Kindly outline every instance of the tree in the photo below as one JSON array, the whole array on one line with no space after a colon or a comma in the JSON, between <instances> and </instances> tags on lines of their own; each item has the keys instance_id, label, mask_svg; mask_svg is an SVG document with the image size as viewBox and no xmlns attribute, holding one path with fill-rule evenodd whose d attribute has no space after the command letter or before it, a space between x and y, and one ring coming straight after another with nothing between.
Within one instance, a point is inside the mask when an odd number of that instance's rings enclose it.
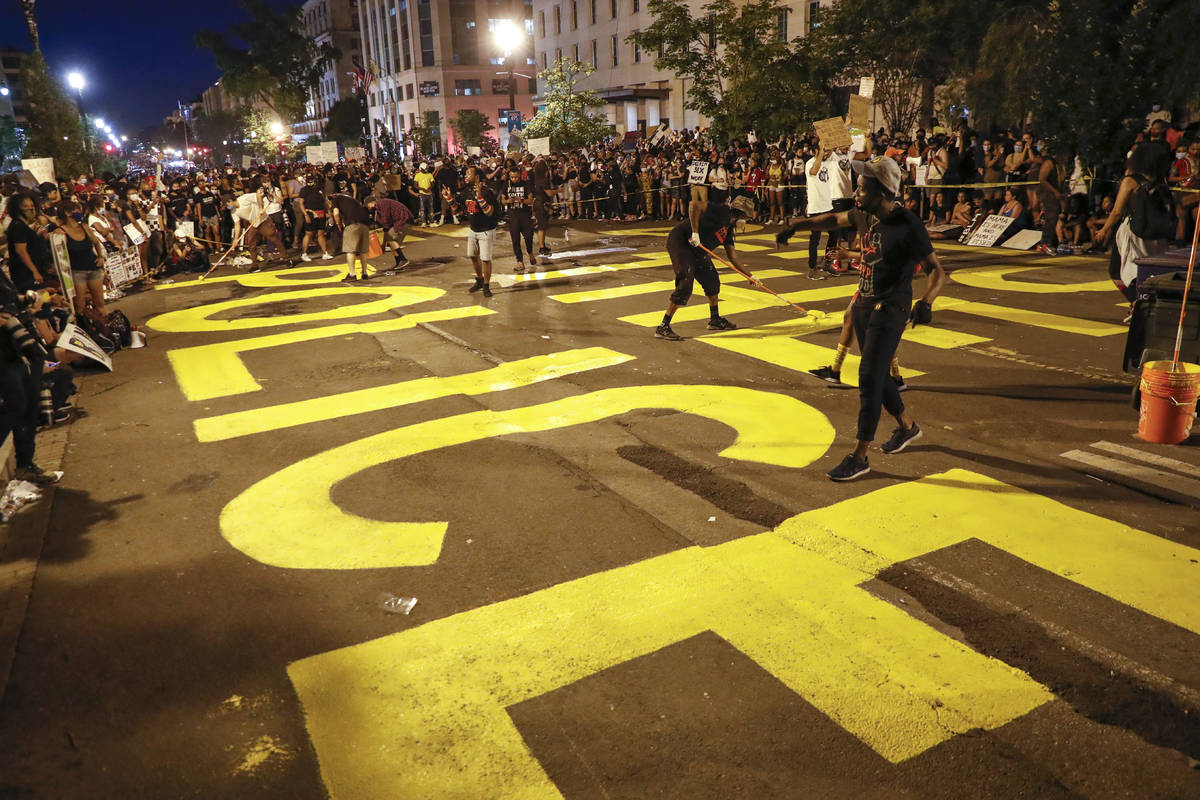
<instances>
[{"instance_id":1,"label":"tree","mask_svg":"<svg viewBox=\"0 0 1200 800\"><path fill-rule=\"evenodd\" d=\"M24 148L23 133L21 129L17 127L13 117L2 117L0 121L0 171L8 171L19 167L19 158Z\"/></svg>"},{"instance_id":2,"label":"tree","mask_svg":"<svg viewBox=\"0 0 1200 800\"><path fill-rule=\"evenodd\" d=\"M433 154L435 138L433 130L438 124L438 111L427 111L422 119L410 127L406 135L407 143L416 146L415 156L427 156Z\"/></svg>"},{"instance_id":3,"label":"tree","mask_svg":"<svg viewBox=\"0 0 1200 800\"><path fill-rule=\"evenodd\" d=\"M275 132L276 126L280 125L280 121L272 114L265 111L255 109L247 112L244 117L241 137L244 152L260 158L274 157L279 154L279 136ZM285 129L283 141L290 140L290 133Z\"/></svg>"},{"instance_id":4,"label":"tree","mask_svg":"<svg viewBox=\"0 0 1200 800\"><path fill-rule=\"evenodd\" d=\"M744 3L733 0L708 0L695 16L687 0L650 0L648 7L654 21L647 29L626 37L644 52L656 52L655 67L689 80L688 104L708 117L719 141L755 129L770 135L795 125L798 117L808 117L814 106L821 107L820 99L807 89L807 64L794 58L789 44L780 35L779 18L789 12L780 0L756 0Z\"/></svg>"},{"instance_id":5,"label":"tree","mask_svg":"<svg viewBox=\"0 0 1200 800\"><path fill-rule=\"evenodd\" d=\"M36 0L21 0L21 3L28 32L34 51L40 54L40 38L36 21L35 10Z\"/></svg>"},{"instance_id":6,"label":"tree","mask_svg":"<svg viewBox=\"0 0 1200 800\"><path fill-rule=\"evenodd\" d=\"M459 142L465 146L481 147L488 131L494 130L494 126L490 124L486 115L474 109L465 109L460 111L449 120L449 126L454 131Z\"/></svg>"},{"instance_id":7,"label":"tree","mask_svg":"<svg viewBox=\"0 0 1200 800\"><path fill-rule=\"evenodd\" d=\"M324 133L324 138L329 141L337 141L346 145L355 146L359 145L363 135L359 99L355 96L339 99L330 107Z\"/></svg>"},{"instance_id":8,"label":"tree","mask_svg":"<svg viewBox=\"0 0 1200 800\"><path fill-rule=\"evenodd\" d=\"M22 80L27 96L26 104L29 121L26 131L27 138L25 152L26 157L54 157L57 174L76 175L88 171L84 132L79 112L57 79L48 70L41 52L35 52L22 59Z\"/></svg>"},{"instance_id":9,"label":"tree","mask_svg":"<svg viewBox=\"0 0 1200 800\"><path fill-rule=\"evenodd\" d=\"M222 86L234 96L263 102L285 121L301 118L311 89L318 85L329 63L341 57L340 51L327 42L318 45L304 34L299 7L276 13L265 0L241 0L241 5L250 16L250 21L234 24L230 29L231 36L247 45L245 50L233 45L222 34L209 30L201 31L196 38L197 44L210 50L222 75Z\"/></svg>"},{"instance_id":10,"label":"tree","mask_svg":"<svg viewBox=\"0 0 1200 800\"><path fill-rule=\"evenodd\" d=\"M525 139L550 137L551 149L560 151L590 146L612 135L613 127L604 119L595 115L592 110L603 106L604 102L592 91L579 89L578 84L595 70L585 63L558 58L549 68L541 71L539 76L544 82L544 108L524 125L523 135Z\"/></svg>"},{"instance_id":11,"label":"tree","mask_svg":"<svg viewBox=\"0 0 1200 800\"><path fill-rule=\"evenodd\" d=\"M198 114L193 123L196 141L207 145L215 150L219 147L227 147L236 140L240 140L245 129L245 108L234 111L221 109L210 114L204 113Z\"/></svg>"}]
</instances>

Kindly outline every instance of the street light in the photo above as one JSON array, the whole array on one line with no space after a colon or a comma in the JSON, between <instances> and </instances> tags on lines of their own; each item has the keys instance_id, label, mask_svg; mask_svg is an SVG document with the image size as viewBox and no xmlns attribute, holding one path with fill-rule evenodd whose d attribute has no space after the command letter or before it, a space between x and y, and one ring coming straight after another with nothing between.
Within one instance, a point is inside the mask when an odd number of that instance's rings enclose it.
<instances>
[{"instance_id":1,"label":"street light","mask_svg":"<svg viewBox=\"0 0 1200 800\"><path fill-rule=\"evenodd\" d=\"M515 110L515 82L510 55L521 42L524 33L509 19L501 19L496 21L493 33L495 42L502 50L504 54L504 61L507 68L509 95L509 110Z\"/></svg>"},{"instance_id":2,"label":"street light","mask_svg":"<svg viewBox=\"0 0 1200 800\"><path fill-rule=\"evenodd\" d=\"M81 95L83 90L86 86L86 82L83 75L77 71L73 71L67 74L68 85L74 90Z\"/></svg>"},{"instance_id":3,"label":"street light","mask_svg":"<svg viewBox=\"0 0 1200 800\"><path fill-rule=\"evenodd\" d=\"M270 126L270 130L273 136L278 136L282 135L284 128L281 122L275 120Z\"/></svg>"},{"instance_id":4,"label":"street light","mask_svg":"<svg viewBox=\"0 0 1200 800\"><path fill-rule=\"evenodd\" d=\"M94 123L97 127L101 129L105 127L105 121L101 118L94 118Z\"/></svg>"}]
</instances>

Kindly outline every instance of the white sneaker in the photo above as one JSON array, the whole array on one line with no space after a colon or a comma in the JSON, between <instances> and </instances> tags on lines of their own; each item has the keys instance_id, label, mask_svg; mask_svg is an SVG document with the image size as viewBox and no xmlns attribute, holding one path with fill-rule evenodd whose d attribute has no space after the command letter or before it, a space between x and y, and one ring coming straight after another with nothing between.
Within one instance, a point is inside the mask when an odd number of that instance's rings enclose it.
<instances>
[{"instance_id":1,"label":"white sneaker","mask_svg":"<svg viewBox=\"0 0 1200 800\"><path fill-rule=\"evenodd\" d=\"M331 260L333 259L333 255L327 252L322 254L322 260Z\"/></svg>"},{"instance_id":2,"label":"white sneaker","mask_svg":"<svg viewBox=\"0 0 1200 800\"><path fill-rule=\"evenodd\" d=\"M301 260L306 262L310 262L313 260L312 259L307 253L303 253L300 257Z\"/></svg>"}]
</instances>

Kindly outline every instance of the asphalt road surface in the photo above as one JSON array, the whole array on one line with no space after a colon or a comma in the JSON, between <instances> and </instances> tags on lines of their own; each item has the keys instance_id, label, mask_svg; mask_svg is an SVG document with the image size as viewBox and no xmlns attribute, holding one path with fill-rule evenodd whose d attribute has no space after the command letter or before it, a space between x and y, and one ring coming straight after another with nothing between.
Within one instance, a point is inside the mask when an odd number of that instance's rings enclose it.
<instances>
[{"instance_id":1,"label":"asphalt road surface","mask_svg":"<svg viewBox=\"0 0 1200 800\"><path fill-rule=\"evenodd\" d=\"M776 253L770 229L740 238L746 260L771 288L813 312L804 317L726 272L722 311L739 330L707 332L702 300L676 314L677 343L653 338L672 283L662 223L601 227L591 222L550 232L557 258L516 279L505 231L498 236L496 296L473 295L461 228L414 229L408 270L349 286L339 261L252 274L224 267L203 284L182 279L113 303L150 330L147 348L118 353L114 372L86 375L66 454L0 714L0 798L688 798L1200 798L1200 453L1138 441L1127 376L1120 372L1124 312L1101 259L938 246L951 277L930 327L909 331L899 353L911 389L903 396L925 436L900 455L871 454L872 473L846 485L824 477L852 446L858 395L806 375L831 359L854 278L809 279L803 237ZM389 597L418 599L408 615L389 612Z\"/></svg>"}]
</instances>

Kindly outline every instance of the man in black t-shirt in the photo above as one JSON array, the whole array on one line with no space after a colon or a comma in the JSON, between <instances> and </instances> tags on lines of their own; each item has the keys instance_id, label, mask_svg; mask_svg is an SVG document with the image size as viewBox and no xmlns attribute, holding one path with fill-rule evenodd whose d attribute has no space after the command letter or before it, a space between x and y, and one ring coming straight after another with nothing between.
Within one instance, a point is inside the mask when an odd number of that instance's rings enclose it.
<instances>
[{"instance_id":1,"label":"man in black t-shirt","mask_svg":"<svg viewBox=\"0 0 1200 800\"><path fill-rule=\"evenodd\" d=\"M508 211L508 226L513 250L516 261L514 271L520 273L525 271L522 247L522 238L531 265L537 265L533 242L534 232L533 209L536 189L531 178L523 178L520 167L514 165L504 186L505 203Z\"/></svg>"},{"instance_id":2,"label":"man in black t-shirt","mask_svg":"<svg viewBox=\"0 0 1200 800\"><path fill-rule=\"evenodd\" d=\"M483 183L479 170L471 165L467 170L464 187L458 197L458 203L469 218L469 229L467 237L467 256L471 258L475 273L475 281L469 292L482 291L485 297L491 297L490 280L492 269L492 253L499 214L498 199L495 193Z\"/></svg>"},{"instance_id":3,"label":"man in black t-shirt","mask_svg":"<svg viewBox=\"0 0 1200 800\"><path fill-rule=\"evenodd\" d=\"M193 196L193 214L198 223L198 236L210 240L206 243L206 249L213 249L219 237L220 196L209 187L203 175L198 177L196 192Z\"/></svg>"},{"instance_id":4,"label":"man in black t-shirt","mask_svg":"<svg viewBox=\"0 0 1200 800\"><path fill-rule=\"evenodd\" d=\"M749 274L749 270L742 264L734 248L735 232L754 211L753 201L745 197L738 197L731 205L707 203L703 201L693 202L689 210L689 219L678 223L667 237L667 248L675 273L675 289L672 293L662 322L655 330L655 337L677 342L682 339L671 328L671 320L678 307L686 305L692 294L694 282L698 280L708 299L710 310L709 330L732 330L738 326L718 314L720 279L709 255L701 246L711 251L724 246L729 261L742 272Z\"/></svg>"},{"instance_id":5,"label":"man in black t-shirt","mask_svg":"<svg viewBox=\"0 0 1200 800\"><path fill-rule=\"evenodd\" d=\"M882 449L887 455L900 452L923 434L907 412L896 385L887 372L907 323L929 324L932 317L931 307L946 279L921 219L895 201L900 191L901 167L889 157L877 157L867 161L853 161L850 166L862 176L856 194L857 206L877 219L862 238L860 284L850 312L862 353L859 374L860 405L856 449L827 474L834 481L849 481L870 471L867 450L874 438L883 407L900 423ZM797 230L830 230L853 226L849 212L838 212L796 221L776 238L781 241ZM922 264L930 276L924 297L914 304L912 282L917 266Z\"/></svg>"},{"instance_id":6,"label":"man in black t-shirt","mask_svg":"<svg viewBox=\"0 0 1200 800\"><path fill-rule=\"evenodd\" d=\"M367 279L367 256L369 252L369 228L370 218L364 206L349 194L341 193L333 195L330 199L334 223L341 233L342 248L347 258L348 272L345 281L355 281L355 261L360 262L362 279Z\"/></svg>"}]
</instances>

